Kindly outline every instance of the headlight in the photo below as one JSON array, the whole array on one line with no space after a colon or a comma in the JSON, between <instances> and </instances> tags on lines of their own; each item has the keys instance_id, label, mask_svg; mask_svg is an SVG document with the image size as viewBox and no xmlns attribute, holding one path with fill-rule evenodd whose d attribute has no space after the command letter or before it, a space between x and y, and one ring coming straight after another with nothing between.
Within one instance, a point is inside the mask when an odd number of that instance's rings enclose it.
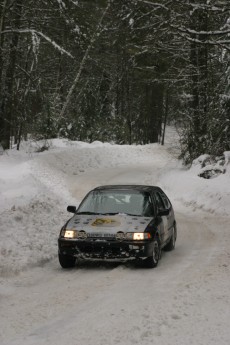
<instances>
[{"instance_id":1,"label":"headlight","mask_svg":"<svg viewBox=\"0 0 230 345\"><path fill-rule=\"evenodd\" d=\"M86 239L87 237L87 233L83 230L78 231L76 230L62 230L61 233L61 237L63 237L67 239Z\"/></svg>"},{"instance_id":2,"label":"headlight","mask_svg":"<svg viewBox=\"0 0 230 345\"><path fill-rule=\"evenodd\" d=\"M134 233L133 236L133 240L144 240L144 233Z\"/></svg>"},{"instance_id":3,"label":"headlight","mask_svg":"<svg viewBox=\"0 0 230 345\"><path fill-rule=\"evenodd\" d=\"M136 233L128 233L126 234L126 238L129 240L142 240L151 239L151 234L149 233L140 233L134 232Z\"/></svg>"},{"instance_id":4,"label":"headlight","mask_svg":"<svg viewBox=\"0 0 230 345\"><path fill-rule=\"evenodd\" d=\"M63 230L62 232L62 236L65 238L70 238L68 239L76 238L77 236L77 231L73 230Z\"/></svg>"}]
</instances>

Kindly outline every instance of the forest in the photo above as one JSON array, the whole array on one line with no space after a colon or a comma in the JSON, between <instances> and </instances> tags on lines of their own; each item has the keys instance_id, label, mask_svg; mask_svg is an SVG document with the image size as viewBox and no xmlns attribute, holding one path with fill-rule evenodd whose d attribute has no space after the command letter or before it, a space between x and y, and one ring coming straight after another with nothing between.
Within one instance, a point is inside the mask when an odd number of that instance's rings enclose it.
<instances>
[{"instance_id":1,"label":"forest","mask_svg":"<svg viewBox=\"0 0 230 345\"><path fill-rule=\"evenodd\" d=\"M98 140L103 142L107 141L122 144L145 144L157 142L164 145L165 124L172 123L180 130L181 156L187 165L200 154L222 155L224 151L230 150L230 0L147 0L0 0L0 142L3 149L15 148L19 150L21 141L30 138L37 140L58 137L91 142Z\"/></svg>"}]
</instances>

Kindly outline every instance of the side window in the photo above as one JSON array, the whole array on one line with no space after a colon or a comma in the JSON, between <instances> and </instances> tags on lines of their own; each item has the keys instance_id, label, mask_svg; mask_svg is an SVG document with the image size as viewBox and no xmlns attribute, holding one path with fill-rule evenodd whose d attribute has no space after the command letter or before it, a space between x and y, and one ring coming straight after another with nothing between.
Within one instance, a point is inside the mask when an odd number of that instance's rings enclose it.
<instances>
[{"instance_id":1,"label":"side window","mask_svg":"<svg viewBox=\"0 0 230 345\"><path fill-rule=\"evenodd\" d=\"M169 200L166 195L162 192L160 194L162 198L166 209L170 209L171 205L170 201Z\"/></svg>"},{"instance_id":2,"label":"side window","mask_svg":"<svg viewBox=\"0 0 230 345\"><path fill-rule=\"evenodd\" d=\"M165 206L161 197L159 193L157 191L155 194L156 204L158 209L164 209L165 207Z\"/></svg>"},{"instance_id":3,"label":"side window","mask_svg":"<svg viewBox=\"0 0 230 345\"><path fill-rule=\"evenodd\" d=\"M147 217L153 217L155 213L154 205L152 201L152 199L150 195L151 194L146 194L146 195L143 201L143 215Z\"/></svg>"}]
</instances>

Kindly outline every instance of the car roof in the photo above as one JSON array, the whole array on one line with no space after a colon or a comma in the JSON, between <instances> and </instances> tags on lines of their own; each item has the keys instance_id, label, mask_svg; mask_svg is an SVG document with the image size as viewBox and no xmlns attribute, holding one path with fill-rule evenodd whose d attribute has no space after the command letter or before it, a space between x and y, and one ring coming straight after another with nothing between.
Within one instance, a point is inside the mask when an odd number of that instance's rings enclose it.
<instances>
[{"instance_id":1,"label":"car roof","mask_svg":"<svg viewBox=\"0 0 230 345\"><path fill-rule=\"evenodd\" d=\"M150 192L154 190L161 190L160 188L156 186L144 185L102 185L104 186L99 186L94 189L95 190L130 190L144 192Z\"/></svg>"}]
</instances>

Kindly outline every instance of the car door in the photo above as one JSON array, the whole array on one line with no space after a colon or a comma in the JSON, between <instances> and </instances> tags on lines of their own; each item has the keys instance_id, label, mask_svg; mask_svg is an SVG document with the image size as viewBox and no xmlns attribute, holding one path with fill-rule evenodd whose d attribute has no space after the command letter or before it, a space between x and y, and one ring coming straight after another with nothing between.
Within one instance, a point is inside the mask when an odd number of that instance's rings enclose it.
<instances>
[{"instance_id":1,"label":"car door","mask_svg":"<svg viewBox=\"0 0 230 345\"><path fill-rule=\"evenodd\" d=\"M160 215L160 211L165 210L165 205L161 196L159 192L157 191L154 192L154 196L156 207L156 211L158 222L158 227L160 231L160 235L162 244L166 242L169 236L168 229L168 219L166 215Z\"/></svg>"},{"instance_id":2,"label":"car door","mask_svg":"<svg viewBox=\"0 0 230 345\"><path fill-rule=\"evenodd\" d=\"M174 215L174 211L171 203L165 193L161 190L159 192L161 196L166 209L170 210L169 211L169 214L167 215L168 225L168 236L171 237L175 219Z\"/></svg>"}]
</instances>

